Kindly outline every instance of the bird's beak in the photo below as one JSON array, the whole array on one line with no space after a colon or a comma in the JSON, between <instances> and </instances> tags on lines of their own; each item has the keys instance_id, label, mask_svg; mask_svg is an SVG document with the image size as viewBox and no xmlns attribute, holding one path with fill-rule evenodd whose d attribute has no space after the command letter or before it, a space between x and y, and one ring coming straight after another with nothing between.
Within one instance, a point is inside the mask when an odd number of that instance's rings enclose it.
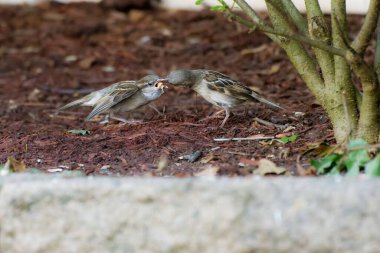
<instances>
[{"instance_id":1,"label":"bird's beak","mask_svg":"<svg viewBox=\"0 0 380 253\"><path fill-rule=\"evenodd\" d=\"M157 79L156 86L156 87L162 89L160 90L165 90L163 89L167 88L169 87L164 84L167 84L167 80L165 79L159 79L158 81Z\"/></svg>"},{"instance_id":2,"label":"bird's beak","mask_svg":"<svg viewBox=\"0 0 380 253\"><path fill-rule=\"evenodd\" d=\"M169 83L168 79L163 79L165 78L161 79L158 79L157 82L161 82L165 84L169 84Z\"/></svg>"}]
</instances>

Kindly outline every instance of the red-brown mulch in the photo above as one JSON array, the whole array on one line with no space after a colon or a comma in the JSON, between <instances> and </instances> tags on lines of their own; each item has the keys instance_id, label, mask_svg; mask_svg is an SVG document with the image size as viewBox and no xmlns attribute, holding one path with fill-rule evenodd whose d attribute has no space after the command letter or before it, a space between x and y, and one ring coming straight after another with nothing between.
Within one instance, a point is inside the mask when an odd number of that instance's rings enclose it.
<instances>
[{"instance_id":1,"label":"red-brown mulch","mask_svg":"<svg viewBox=\"0 0 380 253\"><path fill-rule=\"evenodd\" d=\"M296 165L297 157L305 152L312 143L333 140L333 133L326 115L314 99L281 50L262 34L256 32L248 34L246 30L227 21L222 15L208 11L196 12L153 10L130 10L127 14L94 4L79 4L63 5L53 4L35 7L0 7L0 104L1 125L0 164L4 164L10 155L24 161L28 166L48 170L62 165L69 170L83 170L85 174L136 175L172 175L180 177L190 176L210 165L219 167L218 175L249 175L254 170L252 166L239 166L243 164L252 164L251 159L259 160L265 157L295 174L302 172ZM199 121L217 110L191 91L179 88L171 88L155 103L161 110L165 107L165 116L161 116L148 107L129 114L131 118L144 120L144 124L132 125L111 124L105 126L83 120L89 111L88 107L55 115L57 108L91 90L100 88L120 80L137 79L148 73L156 73L163 76L175 68L203 68L217 70L258 88L265 96L287 108L290 112L273 111L262 105L250 104L236 108L233 115L222 130L217 127L222 119ZM273 127L255 123L255 117L279 124L287 124L295 128L289 132L299 136L295 142L284 144L277 141L245 141L215 142L214 138L246 137L261 134L269 137L283 132ZM192 163L179 158L197 151L202 151L201 158ZM88 129L91 135L81 136L65 132L71 129ZM300 164L308 168L308 158L301 158ZM306 113L303 117L296 118L292 111Z\"/></svg>"}]
</instances>

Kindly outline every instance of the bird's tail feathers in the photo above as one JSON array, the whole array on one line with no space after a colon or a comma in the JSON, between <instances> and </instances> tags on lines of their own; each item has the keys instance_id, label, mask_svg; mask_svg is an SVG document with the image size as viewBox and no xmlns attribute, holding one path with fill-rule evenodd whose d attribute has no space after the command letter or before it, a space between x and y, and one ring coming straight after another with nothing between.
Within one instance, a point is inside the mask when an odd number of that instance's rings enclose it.
<instances>
[{"instance_id":1,"label":"bird's tail feathers","mask_svg":"<svg viewBox=\"0 0 380 253\"><path fill-rule=\"evenodd\" d=\"M79 99L71 102L58 109L58 111L60 111L72 109L79 107L86 102L87 102L87 99L85 99L86 97Z\"/></svg>"},{"instance_id":2,"label":"bird's tail feathers","mask_svg":"<svg viewBox=\"0 0 380 253\"><path fill-rule=\"evenodd\" d=\"M258 101L267 105L273 109L284 109L284 108L277 104L264 98L255 92L252 92L251 95L254 99Z\"/></svg>"}]
</instances>

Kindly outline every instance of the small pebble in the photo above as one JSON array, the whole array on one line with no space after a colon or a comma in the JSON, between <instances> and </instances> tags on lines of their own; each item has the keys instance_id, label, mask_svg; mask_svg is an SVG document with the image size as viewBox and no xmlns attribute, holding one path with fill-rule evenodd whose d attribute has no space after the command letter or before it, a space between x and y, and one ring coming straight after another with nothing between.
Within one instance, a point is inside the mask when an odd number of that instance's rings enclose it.
<instances>
[{"instance_id":1,"label":"small pebble","mask_svg":"<svg viewBox=\"0 0 380 253\"><path fill-rule=\"evenodd\" d=\"M297 117L303 117L305 114L306 113L300 112L294 112L294 115Z\"/></svg>"},{"instance_id":2,"label":"small pebble","mask_svg":"<svg viewBox=\"0 0 380 253\"><path fill-rule=\"evenodd\" d=\"M103 73L104 72L109 73L115 72L115 68L113 66L109 65L102 68Z\"/></svg>"},{"instance_id":3,"label":"small pebble","mask_svg":"<svg viewBox=\"0 0 380 253\"><path fill-rule=\"evenodd\" d=\"M181 159L186 160L192 163L196 161L201 155L202 154L201 151L196 151L191 154L185 155L178 158Z\"/></svg>"},{"instance_id":4,"label":"small pebble","mask_svg":"<svg viewBox=\"0 0 380 253\"><path fill-rule=\"evenodd\" d=\"M64 58L64 62L69 63L70 63L74 62L78 60L78 57L75 55L69 55Z\"/></svg>"},{"instance_id":5,"label":"small pebble","mask_svg":"<svg viewBox=\"0 0 380 253\"><path fill-rule=\"evenodd\" d=\"M47 172L52 173L56 173L61 172L64 170L61 168L54 168L52 169L48 169Z\"/></svg>"}]
</instances>

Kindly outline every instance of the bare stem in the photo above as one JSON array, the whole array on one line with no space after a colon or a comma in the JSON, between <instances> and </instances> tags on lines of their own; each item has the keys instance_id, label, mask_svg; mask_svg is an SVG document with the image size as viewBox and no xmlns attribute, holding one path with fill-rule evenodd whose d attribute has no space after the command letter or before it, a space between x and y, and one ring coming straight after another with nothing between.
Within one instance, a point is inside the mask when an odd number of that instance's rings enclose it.
<instances>
[{"instance_id":1,"label":"bare stem","mask_svg":"<svg viewBox=\"0 0 380 253\"><path fill-rule=\"evenodd\" d=\"M330 43L331 39L329 28L325 20L324 16L317 0L305 0L306 7L308 20L308 25L309 35L311 38L321 40L327 43ZM323 50L314 47L313 50L316 56L318 62L321 68L324 79L326 84L333 84L335 80L335 75L334 60L333 56L330 52Z\"/></svg>"},{"instance_id":2,"label":"bare stem","mask_svg":"<svg viewBox=\"0 0 380 253\"><path fill-rule=\"evenodd\" d=\"M250 17L255 24L265 25L265 23L258 15L252 7L244 0L234 0L235 3ZM224 0L223 2L225 3Z\"/></svg>"},{"instance_id":3,"label":"bare stem","mask_svg":"<svg viewBox=\"0 0 380 253\"><path fill-rule=\"evenodd\" d=\"M351 47L359 54L363 54L366 49L367 48L373 33L375 31L379 15L380 7L380 1L378 0L371 0L369 5L368 12L365 18L364 23L361 28L357 36L353 42L352 41Z\"/></svg>"},{"instance_id":4,"label":"bare stem","mask_svg":"<svg viewBox=\"0 0 380 253\"><path fill-rule=\"evenodd\" d=\"M377 74L378 81L380 84L380 17L379 15L377 23L376 40L376 49L375 54L374 67Z\"/></svg>"},{"instance_id":5,"label":"bare stem","mask_svg":"<svg viewBox=\"0 0 380 253\"><path fill-rule=\"evenodd\" d=\"M342 104L340 105L346 106L347 112L345 116L347 124L347 132L356 132L359 118L355 91L356 92L351 76L351 70L349 65L347 59L338 56L334 56L335 81L331 91L336 98L337 105ZM347 34L348 34L345 3L345 0L332 0L331 4L332 10L332 32L333 46L341 48L347 48ZM343 93L345 94L345 100L339 99L339 95ZM361 57L356 57L355 61L362 61ZM354 52L349 50L354 56Z\"/></svg>"},{"instance_id":6,"label":"bare stem","mask_svg":"<svg viewBox=\"0 0 380 253\"><path fill-rule=\"evenodd\" d=\"M359 64L353 64L353 69L355 73L361 81L363 87L363 91L362 102L360 108L360 115L358 127L358 137L365 139L368 143L374 143L378 141L379 133L379 123L378 125L379 117L378 109L379 103L379 99L378 95L379 91L378 83L376 74L374 70L364 63Z\"/></svg>"},{"instance_id":7,"label":"bare stem","mask_svg":"<svg viewBox=\"0 0 380 253\"><path fill-rule=\"evenodd\" d=\"M286 52L290 60L309 88L313 93L316 97L318 101L322 104L324 103L324 92L325 92L323 80L322 79L313 60L300 42L305 41L313 41L309 38L298 34L295 34L293 30L294 28L287 18L282 15L272 3L273 0L266 1L266 2L271 21L275 29L274 33L281 33L281 46ZM288 37L288 33L292 33L292 35Z\"/></svg>"},{"instance_id":8,"label":"bare stem","mask_svg":"<svg viewBox=\"0 0 380 253\"><path fill-rule=\"evenodd\" d=\"M297 27L301 34L306 35L308 31L307 27L307 23L304 17L300 12L295 6L291 0L282 0L282 3L284 7L286 12L287 12L294 23Z\"/></svg>"}]
</instances>

